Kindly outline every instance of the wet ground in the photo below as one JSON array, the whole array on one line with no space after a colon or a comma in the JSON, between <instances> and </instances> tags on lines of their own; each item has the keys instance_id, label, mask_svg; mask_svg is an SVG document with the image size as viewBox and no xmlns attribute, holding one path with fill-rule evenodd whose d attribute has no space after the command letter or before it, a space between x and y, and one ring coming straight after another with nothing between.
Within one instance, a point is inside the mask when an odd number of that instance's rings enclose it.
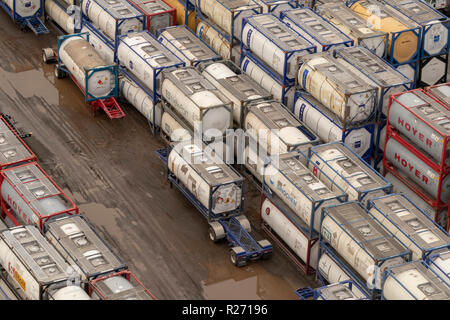
<instances>
[{"instance_id":1,"label":"wet ground","mask_svg":"<svg viewBox=\"0 0 450 320\"><path fill-rule=\"evenodd\" d=\"M253 263L238 269L229 262L227 243L213 244L207 236L207 223L182 194L175 189L170 189L165 177L163 165L155 154L155 150L164 146L162 140L151 135L145 118L131 106L122 105L127 117L119 120L110 120L101 111L94 118L77 86L69 79L59 80L54 77L54 66L42 64L41 48L56 46L56 32L38 37L31 32L22 32L14 26L8 15L0 10L0 111L13 116L20 127L34 134L26 140L38 157L40 164L97 228L107 241L128 264L130 268L158 299L295 299L294 290L309 285L314 285L311 277L307 278L276 247L272 259ZM246 214L252 224L253 232L257 240L265 238L258 225L259 193L250 187L246 195Z\"/></svg>"}]
</instances>

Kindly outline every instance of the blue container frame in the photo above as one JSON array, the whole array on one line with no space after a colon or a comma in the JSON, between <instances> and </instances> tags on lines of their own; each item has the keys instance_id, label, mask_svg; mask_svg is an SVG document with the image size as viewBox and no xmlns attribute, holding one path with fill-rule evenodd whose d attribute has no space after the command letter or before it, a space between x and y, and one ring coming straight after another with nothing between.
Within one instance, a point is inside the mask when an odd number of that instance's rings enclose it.
<instances>
[{"instance_id":1,"label":"blue container frame","mask_svg":"<svg viewBox=\"0 0 450 320\"><path fill-rule=\"evenodd\" d=\"M311 147L309 153L309 158L311 158L313 154L329 168L341 178L344 181L354 190L358 193L358 201L363 202L365 197L370 193L376 191L382 191L388 194L392 193L393 185L389 182L378 172L368 163L365 161L352 150L342 142L333 142L329 143L323 144ZM376 187L365 191L358 190L349 182L347 178L338 173L329 163L333 159L325 161L315 150L319 148L333 145L341 145L345 148L351 153L358 158L365 164L366 164L368 169L370 169L373 173L386 182L385 186ZM315 167L319 170L318 165L316 160ZM349 201L352 202L357 202L355 201Z\"/></svg>"},{"instance_id":2,"label":"blue container frame","mask_svg":"<svg viewBox=\"0 0 450 320\"><path fill-rule=\"evenodd\" d=\"M279 47L277 43L268 36L261 31L259 31L263 36L271 42L282 51L283 51L285 56L283 68L283 74L281 75L273 70L271 70L271 74L275 75L281 82L283 84L288 86L290 85L294 85L297 76L297 72L295 73L294 78L288 78L287 74L287 70L288 60L295 54L301 52L307 52L307 54L311 54L316 53L316 47L310 43L312 46L307 48L294 50L286 51ZM250 53L254 58L258 60L265 65L265 63L252 53L251 48L247 47L246 41L248 45L249 38L245 41L241 41L241 63L244 54L248 55ZM286 28L292 31L296 35L307 43L309 43L309 41L288 26L277 17L269 13L260 15L258 16L269 15L275 17L281 24L286 25ZM250 17L248 18L244 18L242 23L241 38L242 40L242 32L246 24L250 24L254 29L258 30L258 28L250 22L248 21ZM288 62L293 63L296 65L296 69L298 72L299 61L290 61ZM268 66L266 66L266 69L272 69Z\"/></svg>"},{"instance_id":3,"label":"blue container frame","mask_svg":"<svg viewBox=\"0 0 450 320\"><path fill-rule=\"evenodd\" d=\"M98 67L87 69L85 69L85 81L84 86L85 102L91 102L116 97L118 96L118 86L119 88L118 79L118 69L117 65L109 65L111 66ZM114 78L114 86L108 94L104 96L99 97L95 97L89 93L89 89L88 84L90 78L98 71L110 71ZM86 36L85 40L89 43L89 33L79 33L75 34L65 35L59 37L57 41L57 55L58 59L57 63L57 68L62 70L67 73L71 75L70 71L61 63L60 56L59 52L61 44L66 40L72 37L76 36L81 37Z\"/></svg>"},{"instance_id":4,"label":"blue container frame","mask_svg":"<svg viewBox=\"0 0 450 320\"><path fill-rule=\"evenodd\" d=\"M139 14L135 16L127 18L118 18L116 17L99 3L95 0L84 0L82 1L95 2L99 6L107 13L116 20L115 29L115 34L114 39L110 39L99 30L99 35L104 38L104 42L108 43L111 47L115 47L115 43L117 42L119 34L118 33L120 25L126 20L137 19L142 23L143 30L139 30L143 32L146 28L146 22L145 15L137 10ZM96 30L98 29L90 20L84 13L81 9L81 27L85 24L91 25L91 28ZM125 2L134 8L129 2ZM86 5L89 10L89 3Z\"/></svg>"},{"instance_id":5,"label":"blue container frame","mask_svg":"<svg viewBox=\"0 0 450 320\"><path fill-rule=\"evenodd\" d=\"M337 283L324 286L321 287L313 290L313 289L309 287L296 290L295 293L299 298L301 300L307 300L308 298L312 298L312 300L317 300L321 297L321 300L328 300L321 294L321 290L329 288L331 286L338 284L346 286L349 290L353 292L353 287L354 287L360 291L363 296L358 300L370 300L369 296L364 291L364 290L353 281L351 280L345 280Z\"/></svg>"},{"instance_id":6,"label":"blue container frame","mask_svg":"<svg viewBox=\"0 0 450 320\"><path fill-rule=\"evenodd\" d=\"M306 7L300 7L302 8L297 8L290 10L285 10L280 13L280 20L291 28L295 31L290 24L291 23L301 29L312 38L316 41L322 45L322 52L324 52L335 48L333 47L340 46L350 47L354 46L354 41L341 31L335 27L332 23L329 22L325 19L318 13L310 8ZM349 40L336 43L328 44L324 44L319 41L314 34L310 33L295 21L286 15L286 11L292 11L296 9L301 9L308 10L318 17L332 29L337 33L343 35L341 36L345 37ZM290 20L287 22L283 20L283 19ZM315 52L318 52L317 48Z\"/></svg>"},{"instance_id":7,"label":"blue container frame","mask_svg":"<svg viewBox=\"0 0 450 320\"><path fill-rule=\"evenodd\" d=\"M338 127L342 132L342 136L341 141L345 144L345 140L348 135L354 130L365 129L370 133L371 139L371 145L368 151L362 156L360 156L363 160L369 163L373 156L373 148L372 143L374 138L375 130L375 124L373 123L364 124L358 127L344 128L341 124L337 122L326 114L321 111L318 107L314 105L303 95L301 91L296 91L294 98L294 103L292 108L292 112L296 118L303 122L302 117L300 117L301 113L297 115L295 112L295 106L299 98L300 97L309 102L312 107L324 116L332 123Z\"/></svg>"},{"instance_id":8,"label":"blue container frame","mask_svg":"<svg viewBox=\"0 0 450 320\"><path fill-rule=\"evenodd\" d=\"M28 25L28 21L32 19L38 19L42 16L43 12L43 8L44 0L40 0L40 8L31 16L23 17L19 15L16 11L16 0L14 0L13 3L13 8L8 7L6 3L7 2L0 1L0 7L2 7L5 12L12 18L12 20L22 28L24 28Z\"/></svg>"},{"instance_id":9,"label":"blue container frame","mask_svg":"<svg viewBox=\"0 0 450 320\"><path fill-rule=\"evenodd\" d=\"M156 36L157 40L164 46L166 45L162 44L162 39L164 38L167 42L171 43L171 41L165 37L161 35L163 31L173 28L179 28L183 27L187 30L204 45L217 55L215 57L206 59L192 61L191 59L192 67L196 67L201 63L212 61L211 62L222 60L222 57L210 46L203 40L199 37L185 24L186 25L179 25L171 26L164 28L158 29ZM182 51L177 48L177 52L179 52L183 57L187 58L183 51ZM167 49L174 54L179 58L177 54L168 48ZM182 60L181 57L180 60Z\"/></svg>"},{"instance_id":10,"label":"blue container frame","mask_svg":"<svg viewBox=\"0 0 450 320\"><path fill-rule=\"evenodd\" d=\"M410 240L413 244L419 248L424 252L421 258L423 260L427 259L434 252L438 250L446 248L450 250L450 242L445 245L428 249L423 249L415 242L406 235L403 230L398 227L394 222L379 209L378 210L377 206L372 202L378 199L381 199L391 197L394 195L398 195L403 197L406 199L420 212L442 232L448 235L448 233L439 225L433 220L421 209L414 203L410 200L408 196L402 193L395 193L372 199L367 203L367 209L369 210L373 208L378 211L392 224L397 227L398 230ZM375 218L377 221L379 220Z\"/></svg>"},{"instance_id":11,"label":"blue container frame","mask_svg":"<svg viewBox=\"0 0 450 320\"><path fill-rule=\"evenodd\" d=\"M116 41L114 60L118 64L120 72L124 74L131 80L137 84L148 96L150 96L153 102L156 103L161 100L161 95L157 89L157 78L163 70L172 68L185 67L185 62L181 61L174 53L163 45L148 31L141 31L133 34L147 34L156 42L166 50L176 57L180 62L169 66L158 67L154 67L150 65L146 59L142 59L145 63L151 67L153 71L153 80L152 84L154 89L153 91L140 81L132 74L128 70L128 68L123 67L120 62L117 55L117 51L122 39L126 38L128 35L119 36L118 41ZM125 45L132 51L137 55L138 54L134 49L124 42L123 41L123 45Z\"/></svg>"}]
</instances>

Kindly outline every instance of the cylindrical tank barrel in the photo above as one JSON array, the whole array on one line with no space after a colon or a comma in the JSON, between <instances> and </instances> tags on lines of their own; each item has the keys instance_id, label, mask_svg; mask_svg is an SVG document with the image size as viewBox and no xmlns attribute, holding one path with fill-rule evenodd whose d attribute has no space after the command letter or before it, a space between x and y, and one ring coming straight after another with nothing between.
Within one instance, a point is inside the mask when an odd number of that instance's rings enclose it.
<instances>
[{"instance_id":1,"label":"cylindrical tank barrel","mask_svg":"<svg viewBox=\"0 0 450 320\"><path fill-rule=\"evenodd\" d=\"M203 22L199 22L197 26L197 35L214 49L222 58L227 59L231 59L231 43L224 38L213 28L209 26Z\"/></svg>"},{"instance_id":2,"label":"cylindrical tank barrel","mask_svg":"<svg viewBox=\"0 0 450 320\"><path fill-rule=\"evenodd\" d=\"M75 22L73 17L68 15L66 11L59 6L52 0L46 0L45 3L45 10L47 15L51 17L52 20L66 32L70 34L74 33L74 26Z\"/></svg>"},{"instance_id":3,"label":"cylindrical tank barrel","mask_svg":"<svg viewBox=\"0 0 450 320\"><path fill-rule=\"evenodd\" d=\"M191 135L186 129L182 127L182 125L167 112L164 112L162 116L161 123L161 129L167 137L169 137L170 141L173 142L184 141L192 139Z\"/></svg>"},{"instance_id":4,"label":"cylindrical tank barrel","mask_svg":"<svg viewBox=\"0 0 450 320\"><path fill-rule=\"evenodd\" d=\"M114 64L114 49L113 49L106 44L96 33L90 30L90 27L87 27L87 25L83 25L82 30L81 28L81 33L89 33L89 42L95 49L100 56L105 62L107 64Z\"/></svg>"},{"instance_id":5,"label":"cylindrical tank barrel","mask_svg":"<svg viewBox=\"0 0 450 320\"><path fill-rule=\"evenodd\" d=\"M8 0L2 0L12 11L15 10L15 13L21 17L21 18L25 18L30 17L35 15L37 11L41 8L41 0L30 0L26 1Z\"/></svg>"}]
</instances>

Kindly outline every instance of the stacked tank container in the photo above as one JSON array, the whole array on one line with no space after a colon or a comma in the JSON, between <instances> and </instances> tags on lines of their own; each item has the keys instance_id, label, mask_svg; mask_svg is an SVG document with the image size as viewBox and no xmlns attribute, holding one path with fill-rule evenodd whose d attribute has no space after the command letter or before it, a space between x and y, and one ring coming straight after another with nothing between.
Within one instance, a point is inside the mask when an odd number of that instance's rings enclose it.
<instances>
[{"instance_id":1,"label":"stacked tank container","mask_svg":"<svg viewBox=\"0 0 450 320\"><path fill-rule=\"evenodd\" d=\"M49 32L40 19L43 14L44 0L19 1L20 0L0 0L0 6L12 19L15 24L23 30L28 27L37 35L45 34Z\"/></svg>"},{"instance_id":2,"label":"stacked tank container","mask_svg":"<svg viewBox=\"0 0 450 320\"><path fill-rule=\"evenodd\" d=\"M168 3L164 0L126 0L129 2L145 15L146 21L146 30L155 35L159 29L167 27L176 25L176 10Z\"/></svg>"},{"instance_id":3,"label":"stacked tank container","mask_svg":"<svg viewBox=\"0 0 450 320\"><path fill-rule=\"evenodd\" d=\"M425 91L430 94L449 110L450 110L450 83L443 83L445 84L441 84L432 86L425 88Z\"/></svg>"},{"instance_id":4,"label":"stacked tank container","mask_svg":"<svg viewBox=\"0 0 450 320\"><path fill-rule=\"evenodd\" d=\"M450 111L438 101L421 89L416 89L410 91L393 95L389 107L384 151L383 166L384 175L389 172L404 183L438 212L442 209L447 208L450 195L449 179L450 165L449 161L450 145ZM435 222L441 221L441 217L435 216ZM448 225L442 226L448 230Z\"/></svg>"},{"instance_id":5,"label":"stacked tank container","mask_svg":"<svg viewBox=\"0 0 450 320\"><path fill-rule=\"evenodd\" d=\"M448 17L419 0L411 0L407 1L401 0L391 0L387 1L383 0L386 5L393 7L400 12L415 22L420 25L422 34L420 46L420 60L419 67L418 86L420 87L442 83L447 81L447 74L449 50L449 39L450 21Z\"/></svg>"},{"instance_id":6,"label":"stacked tank container","mask_svg":"<svg viewBox=\"0 0 450 320\"><path fill-rule=\"evenodd\" d=\"M81 32L81 11L79 2L75 0L44 0L45 8L44 13L47 21L51 20L55 25L65 33L69 34Z\"/></svg>"}]
</instances>

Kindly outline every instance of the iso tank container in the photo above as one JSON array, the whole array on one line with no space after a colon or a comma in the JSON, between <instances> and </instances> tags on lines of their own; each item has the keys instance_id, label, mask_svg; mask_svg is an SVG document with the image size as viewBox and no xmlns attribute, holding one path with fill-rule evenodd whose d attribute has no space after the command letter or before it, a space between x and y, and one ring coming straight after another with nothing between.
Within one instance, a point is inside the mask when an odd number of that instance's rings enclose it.
<instances>
[{"instance_id":1,"label":"iso tank container","mask_svg":"<svg viewBox=\"0 0 450 320\"><path fill-rule=\"evenodd\" d=\"M42 236L40 232L35 226L27 225L5 230L0 233L0 265L7 271L8 277L8 281L17 285L19 295L28 300L50 300L57 296L59 291L68 286L79 281L78 275L49 242Z\"/></svg>"},{"instance_id":2,"label":"iso tank container","mask_svg":"<svg viewBox=\"0 0 450 320\"><path fill-rule=\"evenodd\" d=\"M90 35L87 39L91 46L95 49L98 54L104 61L106 65L111 65L115 63L115 49L100 36L98 30L88 24L84 24L81 29L81 33L86 33Z\"/></svg>"},{"instance_id":3,"label":"iso tank container","mask_svg":"<svg viewBox=\"0 0 450 320\"><path fill-rule=\"evenodd\" d=\"M362 293L356 283L350 280L349 280L338 283L334 283L324 287L318 288L314 291L314 295L313 300L336 300L340 301L345 300L370 300L366 293Z\"/></svg>"},{"instance_id":4,"label":"iso tank container","mask_svg":"<svg viewBox=\"0 0 450 320\"><path fill-rule=\"evenodd\" d=\"M319 258L317 268L318 273L317 276L322 284L331 283L336 283L351 280L350 276L347 273L336 261L333 255L327 253L328 248L321 243L320 246Z\"/></svg>"},{"instance_id":5,"label":"iso tank container","mask_svg":"<svg viewBox=\"0 0 450 320\"><path fill-rule=\"evenodd\" d=\"M324 183L317 178L307 167L308 160L304 154L300 152L291 152L270 157L265 160L263 174L263 190L270 195L273 194L288 206L301 219L305 222L311 232L319 232L320 214L324 207L346 201L346 196L343 190L334 185L334 192ZM328 185L334 184L330 179Z\"/></svg>"},{"instance_id":6,"label":"iso tank container","mask_svg":"<svg viewBox=\"0 0 450 320\"><path fill-rule=\"evenodd\" d=\"M434 254L430 256L426 259L426 263L429 269L433 271L446 282L449 287L450 285L450 251L442 251L442 252Z\"/></svg>"},{"instance_id":7,"label":"iso tank container","mask_svg":"<svg viewBox=\"0 0 450 320\"><path fill-rule=\"evenodd\" d=\"M109 246L101 237L90 223L81 215L75 216L68 216L47 222L44 229L44 236L56 249L59 253L72 267L76 268L80 275L82 281L89 281L97 277L126 268L125 264L122 260Z\"/></svg>"},{"instance_id":8,"label":"iso tank container","mask_svg":"<svg viewBox=\"0 0 450 320\"><path fill-rule=\"evenodd\" d=\"M70 4L65 3L61 3L60 0L45 0L45 15L50 18L64 31L68 34L75 33L81 31L77 28L76 24L82 21L77 21L76 17L76 13L69 15L70 9Z\"/></svg>"},{"instance_id":9,"label":"iso tank container","mask_svg":"<svg viewBox=\"0 0 450 320\"><path fill-rule=\"evenodd\" d=\"M368 208L372 214L378 221L401 241L405 246L411 250L413 260L424 260L432 253L445 248L450 249L450 238L448 234L432 220L415 204L407 197L402 194L392 194L379 198L373 199L368 203Z\"/></svg>"},{"instance_id":10,"label":"iso tank container","mask_svg":"<svg viewBox=\"0 0 450 320\"><path fill-rule=\"evenodd\" d=\"M38 17L42 14L43 0L32 0L28 1L10 0L2 0L1 6L9 8L9 10L4 8L7 13L12 17L14 21L22 20L27 18Z\"/></svg>"},{"instance_id":11,"label":"iso tank container","mask_svg":"<svg viewBox=\"0 0 450 320\"><path fill-rule=\"evenodd\" d=\"M233 44L241 42L241 34L243 19L255 15L262 13L262 8L256 1L250 0L196 0L194 1L198 15L201 19L203 15L217 27L220 34Z\"/></svg>"},{"instance_id":12,"label":"iso tank container","mask_svg":"<svg viewBox=\"0 0 450 320\"><path fill-rule=\"evenodd\" d=\"M257 60L252 56L244 54L241 61L241 68L243 72L247 74L257 83L271 94L272 94L273 98L280 102L289 108L293 105L294 98L295 94L295 85L284 85L267 67Z\"/></svg>"},{"instance_id":13,"label":"iso tank container","mask_svg":"<svg viewBox=\"0 0 450 320\"><path fill-rule=\"evenodd\" d=\"M173 70L163 70L162 75L161 94L163 99L168 103L179 116L185 120L190 127L191 131L198 130L207 138L214 136L223 136L227 129L232 128L233 118L232 102L222 95L221 92L196 69L192 67L186 67Z\"/></svg>"},{"instance_id":14,"label":"iso tank container","mask_svg":"<svg viewBox=\"0 0 450 320\"><path fill-rule=\"evenodd\" d=\"M97 30L98 30L107 43L114 47L118 37L127 33L143 31L145 28L145 18L143 14L131 4L127 1L113 0L85 0L81 2L82 22L84 24L90 24Z\"/></svg>"},{"instance_id":15,"label":"iso tank container","mask_svg":"<svg viewBox=\"0 0 450 320\"><path fill-rule=\"evenodd\" d=\"M117 273L112 274L92 280L89 284L89 293L93 300L157 300L147 288L136 278L134 274L129 271L122 271Z\"/></svg>"},{"instance_id":16,"label":"iso tank container","mask_svg":"<svg viewBox=\"0 0 450 320\"><path fill-rule=\"evenodd\" d=\"M259 15L246 18L243 20L241 50L247 55L251 55L266 65L281 81L285 85L293 84L297 73L299 57L316 52L316 47L285 24L278 18L270 14L261 14Z\"/></svg>"},{"instance_id":17,"label":"iso tank container","mask_svg":"<svg viewBox=\"0 0 450 320\"><path fill-rule=\"evenodd\" d=\"M84 91L86 101L90 101L104 99L113 96L117 96L118 90L117 66L109 65L105 62L93 47L89 43L89 34L73 34L58 38L58 64L57 68L62 68L64 71L69 73L82 89Z\"/></svg>"},{"instance_id":18,"label":"iso tank container","mask_svg":"<svg viewBox=\"0 0 450 320\"><path fill-rule=\"evenodd\" d=\"M319 244L317 240L317 234L312 234L308 226L294 213L282 203L277 203L263 195L261 199L262 203L260 209L260 214L262 222L261 226L264 231L269 234L286 254L306 275L313 274L317 265L318 257L318 250Z\"/></svg>"},{"instance_id":19,"label":"iso tank container","mask_svg":"<svg viewBox=\"0 0 450 320\"><path fill-rule=\"evenodd\" d=\"M227 164L217 155L212 153L210 147L207 153L206 145L202 144L198 145L193 141L183 141L177 143L170 152L168 156L168 169L201 205L209 215L206 218L210 221L225 218L239 214L242 210L244 193L243 188L243 179L231 166Z\"/></svg>"},{"instance_id":20,"label":"iso tank container","mask_svg":"<svg viewBox=\"0 0 450 320\"><path fill-rule=\"evenodd\" d=\"M323 210L320 228L321 238L326 241L339 256L344 261L357 273L360 282L368 289L381 289L382 278L385 271L392 266L399 265L410 259L410 254L406 247L381 224L358 202L348 202L343 204L326 207Z\"/></svg>"},{"instance_id":21,"label":"iso tank container","mask_svg":"<svg viewBox=\"0 0 450 320\"><path fill-rule=\"evenodd\" d=\"M408 138L417 149L426 153L424 157L429 158L441 168L445 168L450 169L450 111L443 106L431 96L421 89L418 89L398 94L391 97L391 103L389 107L388 124L398 130L404 136Z\"/></svg>"},{"instance_id":22,"label":"iso tank container","mask_svg":"<svg viewBox=\"0 0 450 320\"><path fill-rule=\"evenodd\" d=\"M164 0L126 0L134 5L137 9L145 15L145 25L147 30L155 36L158 29L176 25L176 10L172 7Z\"/></svg>"},{"instance_id":23,"label":"iso tank container","mask_svg":"<svg viewBox=\"0 0 450 320\"><path fill-rule=\"evenodd\" d=\"M233 48L232 43L224 37L212 27L204 21L200 21L197 25L196 30L196 35L207 44L224 59L229 59L233 60L232 56L232 52ZM240 51L240 45L239 48Z\"/></svg>"},{"instance_id":24,"label":"iso tank container","mask_svg":"<svg viewBox=\"0 0 450 320\"><path fill-rule=\"evenodd\" d=\"M427 268L423 261L414 261L402 265L393 267L388 270L386 274L382 289L382 299L387 300L450 300L450 287L435 273L431 270Z\"/></svg>"},{"instance_id":25,"label":"iso tank container","mask_svg":"<svg viewBox=\"0 0 450 320\"><path fill-rule=\"evenodd\" d=\"M304 56L298 74L298 82L299 86L308 92L325 106L339 117L345 129L365 123L369 123L374 120L376 111L377 95L376 88L369 85L349 67L344 65L332 56L330 52L316 53L318 54Z\"/></svg>"},{"instance_id":26,"label":"iso tank container","mask_svg":"<svg viewBox=\"0 0 450 320\"><path fill-rule=\"evenodd\" d=\"M267 100L272 98L271 94L257 83L248 75L242 72L240 68L232 62L228 60L217 62L211 62L200 65L200 70L205 77L220 90L222 94L226 96L229 100L233 102L233 118L235 123L241 128L246 108L251 101L260 100Z\"/></svg>"},{"instance_id":27,"label":"iso tank container","mask_svg":"<svg viewBox=\"0 0 450 320\"><path fill-rule=\"evenodd\" d=\"M144 87L148 88L148 93L154 102L158 102L160 95L160 91L161 71L179 67L186 65L179 58L159 42L147 31L120 36L118 40L116 50L116 61L120 67L122 73L126 74L129 78L134 79Z\"/></svg>"},{"instance_id":28,"label":"iso tank container","mask_svg":"<svg viewBox=\"0 0 450 320\"><path fill-rule=\"evenodd\" d=\"M141 113L150 123L154 128L159 127L161 124L162 109L160 103L155 103L151 97L147 92L145 87L129 78L125 76L122 76L119 81L119 86L121 95Z\"/></svg>"},{"instance_id":29,"label":"iso tank container","mask_svg":"<svg viewBox=\"0 0 450 320\"><path fill-rule=\"evenodd\" d=\"M386 55L388 34L380 31L371 29L367 24L367 21L351 10L342 2L333 1L321 5L317 7L317 11L320 15L353 40L354 44L360 46L367 48L379 57L383 59Z\"/></svg>"},{"instance_id":30,"label":"iso tank container","mask_svg":"<svg viewBox=\"0 0 450 320\"><path fill-rule=\"evenodd\" d=\"M346 35L310 8L305 7L297 9L284 11L280 13L280 19L290 27L306 39L316 47L316 52L326 51L332 49L336 49L348 47L353 45L353 40Z\"/></svg>"},{"instance_id":31,"label":"iso tank container","mask_svg":"<svg viewBox=\"0 0 450 320\"><path fill-rule=\"evenodd\" d=\"M328 143L337 141L341 141L365 161L369 161L372 155L372 144L374 132L374 124L368 124L349 129L344 129L340 120L337 116L311 95L304 91L297 91L295 97L293 112L296 117L302 122L306 124L324 143Z\"/></svg>"},{"instance_id":32,"label":"iso tank container","mask_svg":"<svg viewBox=\"0 0 450 320\"><path fill-rule=\"evenodd\" d=\"M270 13L275 16L280 16L281 11L293 9L297 8L302 5L303 0L255 0L255 2L259 4L262 8L262 13Z\"/></svg>"},{"instance_id":33,"label":"iso tank container","mask_svg":"<svg viewBox=\"0 0 450 320\"><path fill-rule=\"evenodd\" d=\"M392 185L372 167L358 156L351 149L341 142L335 142L316 146L310 149L310 168L321 181L322 181L332 190L338 186L345 191L348 196L349 200L359 201L365 204L372 198L379 197L388 194L392 191Z\"/></svg>"},{"instance_id":34,"label":"iso tank container","mask_svg":"<svg viewBox=\"0 0 450 320\"><path fill-rule=\"evenodd\" d=\"M190 140L192 139L190 132L186 129L168 112L163 112L161 119L161 129L160 133L163 138L167 143L183 141Z\"/></svg>"},{"instance_id":35,"label":"iso tank container","mask_svg":"<svg viewBox=\"0 0 450 320\"><path fill-rule=\"evenodd\" d=\"M407 142L404 144L395 139L392 135L391 137L387 137L387 141L385 145L384 158L384 167L394 173L398 178L400 175L402 181L406 177L413 181L413 183L421 188L415 192L424 194L421 190L425 191L425 193L422 197L430 200L426 202L432 203L439 202L447 204L450 193L450 175L440 172L435 171L429 164L418 157L413 151L405 138L402 138Z\"/></svg>"},{"instance_id":36,"label":"iso tank container","mask_svg":"<svg viewBox=\"0 0 450 320\"><path fill-rule=\"evenodd\" d=\"M426 92L430 94L434 97L440 102L448 109L450 110L450 83L443 83L445 84L441 84L432 86L425 88Z\"/></svg>"},{"instance_id":37,"label":"iso tank container","mask_svg":"<svg viewBox=\"0 0 450 320\"><path fill-rule=\"evenodd\" d=\"M7 169L1 172L1 202L3 210L16 225L23 224L35 224L42 230L44 223L56 216L78 214L78 209L75 205L42 169L35 161L29 163Z\"/></svg>"},{"instance_id":38,"label":"iso tank container","mask_svg":"<svg viewBox=\"0 0 450 320\"><path fill-rule=\"evenodd\" d=\"M319 143L317 136L306 126L295 118L292 113L288 110L279 102L271 100L272 101L255 101L250 103L246 108L243 128L249 136L250 136L265 148L269 154L280 154L300 149L306 145L315 145Z\"/></svg>"},{"instance_id":39,"label":"iso tank container","mask_svg":"<svg viewBox=\"0 0 450 320\"><path fill-rule=\"evenodd\" d=\"M367 25L373 30L385 32L389 34L387 48L389 62L395 65L408 63L413 61L417 61L420 57L421 27L416 23L392 7L387 5L382 2L374 0L360 0L352 2L350 8L362 18L367 21Z\"/></svg>"},{"instance_id":40,"label":"iso tank container","mask_svg":"<svg viewBox=\"0 0 450 320\"><path fill-rule=\"evenodd\" d=\"M220 60L221 58L217 53L186 26L176 26L160 29L157 36L158 40L179 58L185 62L186 66L196 66L200 63L203 62Z\"/></svg>"},{"instance_id":41,"label":"iso tank container","mask_svg":"<svg viewBox=\"0 0 450 320\"><path fill-rule=\"evenodd\" d=\"M24 163L36 160L36 156L24 141L20 137L15 129L9 124L9 119L5 119L5 116L0 115L0 170L4 169Z\"/></svg>"}]
</instances>

